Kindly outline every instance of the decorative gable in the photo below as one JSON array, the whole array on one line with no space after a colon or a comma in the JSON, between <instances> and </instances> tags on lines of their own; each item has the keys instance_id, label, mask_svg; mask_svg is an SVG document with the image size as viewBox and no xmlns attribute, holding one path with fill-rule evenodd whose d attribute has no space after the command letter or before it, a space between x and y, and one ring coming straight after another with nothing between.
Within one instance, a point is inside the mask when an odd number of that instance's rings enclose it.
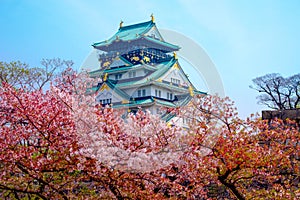
<instances>
[{"instance_id":1,"label":"decorative gable","mask_svg":"<svg viewBox=\"0 0 300 200\"><path fill-rule=\"evenodd\" d=\"M111 68L122 66L129 66L129 63L124 61L124 60L119 57L116 57L109 66Z\"/></svg>"},{"instance_id":2,"label":"decorative gable","mask_svg":"<svg viewBox=\"0 0 300 200\"><path fill-rule=\"evenodd\" d=\"M123 98L118 94L110 87L105 83L103 83L100 88L99 87L98 94L96 96L96 103L107 104L109 104L117 102L121 102L124 98Z\"/></svg>"},{"instance_id":3,"label":"decorative gable","mask_svg":"<svg viewBox=\"0 0 300 200\"><path fill-rule=\"evenodd\" d=\"M153 26L145 35L146 36L154 38L159 40L164 41L161 35L156 27L157 26Z\"/></svg>"},{"instance_id":4,"label":"decorative gable","mask_svg":"<svg viewBox=\"0 0 300 200\"><path fill-rule=\"evenodd\" d=\"M160 79L171 83L174 84L184 86L189 86L191 84L190 82L184 73L181 69L181 68L177 62L176 62L170 70L163 75Z\"/></svg>"}]
</instances>

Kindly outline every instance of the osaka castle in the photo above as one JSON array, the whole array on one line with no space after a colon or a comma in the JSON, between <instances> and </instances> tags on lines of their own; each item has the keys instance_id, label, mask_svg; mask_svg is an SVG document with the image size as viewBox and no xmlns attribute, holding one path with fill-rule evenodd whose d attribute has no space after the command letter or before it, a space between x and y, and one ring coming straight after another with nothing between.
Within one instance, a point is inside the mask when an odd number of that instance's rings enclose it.
<instances>
[{"instance_id":1,"label":"osaka castle","mask_svg":"<svg viewBox=\"0 0 300 200\"><path fill-rule=\"evenodd\" d=\"M99 85L91 87L90 92L96 93L96 102L104 106L108 105L114 108L125 108L132 112L136 112L140 108L144 110L148 109L152 114L159 114L167 120L171 117L162 112L162 107L176 107L186 105L191 99L194 94L206 94L197 90L190 81L188 77L184 72L179 62L176 52L181 48L164 40L159 31L152 15L150 21L124 26L121 21L118 31L110 38L101 42L97 42L92 45L99 53L99 65L98 69L89 72L91 77L96 78L100 78L103 80L97 84Z\"/></svg>"}]
</instances>

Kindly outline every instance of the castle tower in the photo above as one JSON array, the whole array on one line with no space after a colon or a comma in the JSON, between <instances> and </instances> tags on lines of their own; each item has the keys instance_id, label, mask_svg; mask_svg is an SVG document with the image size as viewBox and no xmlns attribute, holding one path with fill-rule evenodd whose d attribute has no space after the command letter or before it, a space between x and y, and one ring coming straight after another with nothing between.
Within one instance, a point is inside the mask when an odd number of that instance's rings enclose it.
<instances>
[{"instance_id":1,"label":"castle tower","mask_svg":"<svg viewBox=\"0 0 300 200\"><path fill-rule=\"evenodd\" d=\"M188 103L194 94L206 94L197 90L189 80L179 63L176 52L181 48L164 40L157 28L152 14L150 21L127 26L123 26L122 20L118 30L110 39L100 42L95 43L91 46L100 51L99 58L99 69L89 73L91 77L102 77L102 82L92 88L92 91L97 93L96 101L103 105L110 105L115 108L127 108L134 112L140 107L143 109L148 109L154 114L162 114L160 107L173 107L182 106ZM164 115L165 120L171 116Z\"/></svg>"}]
</instances>

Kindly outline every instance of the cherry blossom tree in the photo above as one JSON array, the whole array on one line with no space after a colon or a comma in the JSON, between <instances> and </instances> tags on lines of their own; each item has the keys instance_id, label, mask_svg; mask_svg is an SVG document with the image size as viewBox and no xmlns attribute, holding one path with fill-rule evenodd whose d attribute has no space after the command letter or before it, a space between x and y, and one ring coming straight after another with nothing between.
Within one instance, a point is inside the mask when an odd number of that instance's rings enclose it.
<instances>
[{"instance_id":1,"label":"cherry blossom tree","mask_svg":"<svg viewBox=\"0 0 300 200\"><path fill-rule=\"evenodd\" d=\"M17 88L25 88L25 87L29 90L45 89L51 81L52 81L58 76L66 69L72 67L74 61L68 60L63 60L59 58L55 58L51 59L42 59L41 66L35 67L30 66L27 64L19 61L15 62L0 62L0 86L2 82L7 83Z\"/></svg>"},{"instance_id":2,"label":"cherry blossom tree","mask_svg":"<svg viewBox=\"0 0 300 200\"><path fill-rule=\"evenodd\" d=\"M42 199L57 198L62 198L67 199L65 192L74 187L72 178L76 176L76 164L79 158L71 152L77 149L75 126L70 114L70 110L58 99L49 91L43 93L39 90L31 92L26 91L22 89L16 89L6 84L1 88L1 129L0 143L1 147L0 160L1 165L0 184L0 188L3 191L2 196L20 198L26 196L29 198L38 197Z\"/></svg>"},{"instance_id":3,"label":"cherry blossom tree","mask_svg":"<svg viewBox=\"0 0 300 200\"><path fill-rule=\"evenodd\" d=\"M300 135L299 130L294 122L288 122L285 124L281 121L275 120L270 124L253 116L244 121L240 119L234 107L234 103L227 98L223 99L213 96L206 96L204 97L196 97L188 107L180 110L182 116L190 119L190 127L188 134L191 138L190 149L184 153L184 158L185 164L177 166L175 172L173 167L166 173L169 180L170 188L173 188L174 182L181 186L182 194L186 197L194 199L201 198L205 199L211 197L241 199L258 199L262 198L273 199L298 199L300 194L299 187L300 168L299 155L300 146L299 145ZM179 197L176 189L171 195Z\"/></svg>"},{"instance_id":4,"label":"cherry blossom tree","mask_svg":"<svg viewBox=\"0 0 300 200\"><path fill-rule=\"evenodd\" d=\"M114 196L118 198L132 196L132 189L136 183L143 179L141 174L131 172L141 170L143 166L135 167L135 163L142 159L143 152L155 150L157 154L168 152L167 143L171 140L167 138L174 138L174 131L158 118L141 111L134 115L130 114L126 122L117 116L117 112L109 108L103 108L94 105L94 95L84 95L89 85L87 77L80 79L71 70L67 70L48 91L44 92L40 90L32 91L17 89L5 83L1 86L1 137L0 141L1 149L0 157L1 163L0 187L1 196L15 198L67 199L86 195L90 197L99 193L105 198ZM128 158L125 159L119 156L113 156L123 149ZM135 128L139 128L139 136L133 133ZM122 167L123 163L134 168L126 167L124 172ZM156 159L156 155L150 154L151 159ZM122 159L117 162L113 162L113 159ZM105 149L100 147L105 144ZM137 186L136 191L141 190ZM151 133L155 133L154 137ZM148 171L150 166L147 166Z\"/></svg>"},{"instance_id":5,"label":"cherry blossom tree","mask_svg":"<svg viewBox=\"0 0 300 200\"><path fill-rule=\"evenodd\" d=\"M284 122L277 120L267 122L254 115L244 121L239 118L234 104L230 99L213 96L194 96L193 100L186 107L167 109L167 112L172 112L180 118L184 118L189 122L188 127L172 126L147 112L140 110L135 114L124 115L125 110L115 110L109 107L102 107L95 104L95 94L89 92L89 88L100 80L91 79L85 74L77 74L69 68L53 83L48 91L17 89L5 83L0 87L0 148L0 196L4 198L27 199L166 199L213 199L217 198L238 199L296 199L300 197L299 186L299 142L300 136L298 127L291 121Z\"/></svg>"}]
</instances>

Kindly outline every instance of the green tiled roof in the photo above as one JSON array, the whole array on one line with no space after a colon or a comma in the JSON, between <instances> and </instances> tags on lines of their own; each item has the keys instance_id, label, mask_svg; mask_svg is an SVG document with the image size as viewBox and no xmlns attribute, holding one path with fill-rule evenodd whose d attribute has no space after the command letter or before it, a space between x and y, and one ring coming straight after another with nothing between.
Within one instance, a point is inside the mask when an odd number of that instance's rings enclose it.
<instances>
[{"instance_id":1,"label":"green tiled roof","mask_svg":"<svg viewBox=\"0 0 300 200\"><path fill-rule=\"evenodd\" d=\"M100 69L89 72L89 74L93 77L100 76L101 74L108 73L110 74L111 73L128 71L141 68L144 68L149 70L152 71L156 70L156 67L149 65L145 64L141 65L143 64L138 64L136 65L130 66L126 66L115 68L111 68L103 70L104 69Z\"/></svg>"},{"instance_id":2,"label":"green tiled roof","mask_svg":"<svg viewBox=\"0 0 300 200\"><path fill-rule=\"evenodd\" d=\"M207 92L203 92L198 90L194 90L194 93L200 95L207 95L208 93Z\"/></svg>"},{"instance_id":3,"label":"green tiled roof","mask_svg":"<svg viewBox=\"0 0 300 200\"><path fill-rule=\"evenodd\" d=\"M158 65L157 66L158 70L157 70L149 76L147 78L155 80L159 78L163 75L175 64L177 60L173 58L168 61L164 62L163 62Z\"/></svg>"},{"instance_id":4,"label":"green tiled roof","mask_svg":"<svg viewBox=\"0 0 300 200\"><path fill-rule=\"evenodd\" d=\"M143 34L150 30L150 29L156 24L151 21L147 21L149 22L140 23L132 25L126 26L119 28L118 32L113 36L109 39L105 41L99 42L93 44L94 47L98 46L102 46L111 44L112 42L116 40L117 36L120 40L126 41L133 40L139 38Z\"/></svg>"},{"instance_id":5,"label":"green tiled roof","mask_svg":"<svg viewBox=\"0 0 300 200\"><path fill-rule=\"evenodd\" d=\"M136 66L127 66L123 67L117 68L108 69L102 70L104 69L100 69L90 72L88 73L93 76L98 75L100 76L101 74L108 73L118 72L127 71L135 67Z\"/></svg>"},{"instance_id":6,"label":"green tiled roof","mask_svg":"<svg viewBox=\"0 0 300 200\"><path fill-rule=\"evenodd\" d=\"M129 80L125 82L123 81L118 81L116 82L112 80L111 81L108 79L109 84L111 84L111 87L116 88L121 88L136 87L141 86L147 84L153 84L158 85L164 87L172 88L174 90L182 92L188 91L186 87L178 87L178 86L162 82L157 81L159 78L169 71L172 67L177 61L176 59L172 58L168 61L166 61L159 64L154 67L150 66L147 66L154 70L158 69L151 74L141 79L136 80L132 80L128 79ZM131 71L129 70L140 68L145 66L143 65L137 64L139 65L119 67L121 68L119 68L107 69L103 71L99 70L92 72L90 74L95 76L95 72L99 74L99 76L104 73L106 73L110 74L116 72ZM207 93L199 91L195 89L193 90L195 94L205 94ZM119 89L121 93L127 94L123 92Z\"/></svg>"},{"instance_id":7,"label":"green tiled roof","mask_svg":"<svg viewBox=\"0 0 300 200\"><path fill-rule=\"evenodd\" d=\"M107 84L112 90L113 88L114 93L115 92L123 98L126 99L130 99L130 96L121 90L119 88L115 87L115 85L108 80L104 83L108 83Z\"/></svg>"},{"instance_id":8,"label":"green tiled roof","mask_svg":"<svg viewBox=\"0 0 300 200\"><path fill-rule=\"evenodd\" d=\"M173 103L169 101L164 100L155 98L156 97L149 96L148 98L144 99L132 100L128 103L124 104L119 104L113 105L114 108L127 107L136 107L147 104L155 103L162 106L173 107L177 106Z\"/></svg>"},{"instance_id":9,"label":"green tiled roof","mask_svg":"<svg viewBox=\"0 0 300 200\"><path fill-rule=\"evenodd\" d=\"M121 90L119 88L115 87L115 85L108 80L104 82L103 82L97 86L93 86L93 87L88 89L87 92L88 93L90 94L93 93L97 92L102 86L104 84L108 84L106 85L114 91L112 92L114 92L124 99L130 99L130 96Z\"/></svg>"},{"instance_id":10,"label":"green tiled roof","mask_svg":"<svg viewBox=\"0 0 300 200\"><path fill-rule=\"evenodd\" d=\"M177 103L179 103L178 106L184 106L188 104L192 98L192 95L191 97L189 93L185 95L187 96L186 97L180 101Z\"/></svg>"},{"instance_id":11,"label":"green tiled roof","mask_svg":"<svg viewBox=\"0 0 300 200\"><path fill-rule=\"evenodd\" d=\"M144 68L151 70L155 70L157 68L147 65L143 65L139 64L137 65L129 66L117 68L107 69L104 70L104 73L111 73L118 72L127 71L135 69Z\"/></svg>"},{"instance_id":12,"label":"green tiled roof","mask_svg":"<svg viewBox=\"0 0 300 200\"><path fill-rule=\"evenodd\" d=\"M161 99L155 99L156 103L160 104L159 105L171 107L175 107L176 105L173 103L169 101L159 100Z\"/></svg>"},{"instance_id":13,"label":"green tiled roof","mask_svg":"<svg viewBox=\"0 0 300 200\"><path fill-rule=\"evenodd\" d=\"M159 44L165 46L170 47L168 48L173 48L178 50L180 47L176 45L174 45L170 43L163 41L150 37L145 37L146 40Z\"/></svg>"},{"instance_id":14,"label":"green tiled roof","mask_svg":"<svg viewBox=\"0 0 300 200\"><path fill-rule=\"evenodd\" d=\"M120 41L126 42L129 41L137 40L141 38L145 38L147 40L151 42L154 42L160 45L168 47L174 50L178 50L180 48L176 45L170 44L170 43L153 38L143 35L146 33L154 26L155 26L155 23L151 21L147 21L149 22L145 22L132 25L126 26L119 28L118 32L115 34L109 39L101 42L97 42L92 45L93 47L98 48L105 47L109 46L115 42Z\"/></svg>"},{"instance_id":15,"label":"green tiled roof","mask_svg":"<svg viewBox=\"0 0 300 200\"><path fill-rule=\"evenodd\" d=\"M113 108L130 107L135 107L143 105L148 104L154 103L154 100L151 96L151 98L139 100L132 101L126 104L121 104L113 105Z\"/></svg>"}]
</instances>

